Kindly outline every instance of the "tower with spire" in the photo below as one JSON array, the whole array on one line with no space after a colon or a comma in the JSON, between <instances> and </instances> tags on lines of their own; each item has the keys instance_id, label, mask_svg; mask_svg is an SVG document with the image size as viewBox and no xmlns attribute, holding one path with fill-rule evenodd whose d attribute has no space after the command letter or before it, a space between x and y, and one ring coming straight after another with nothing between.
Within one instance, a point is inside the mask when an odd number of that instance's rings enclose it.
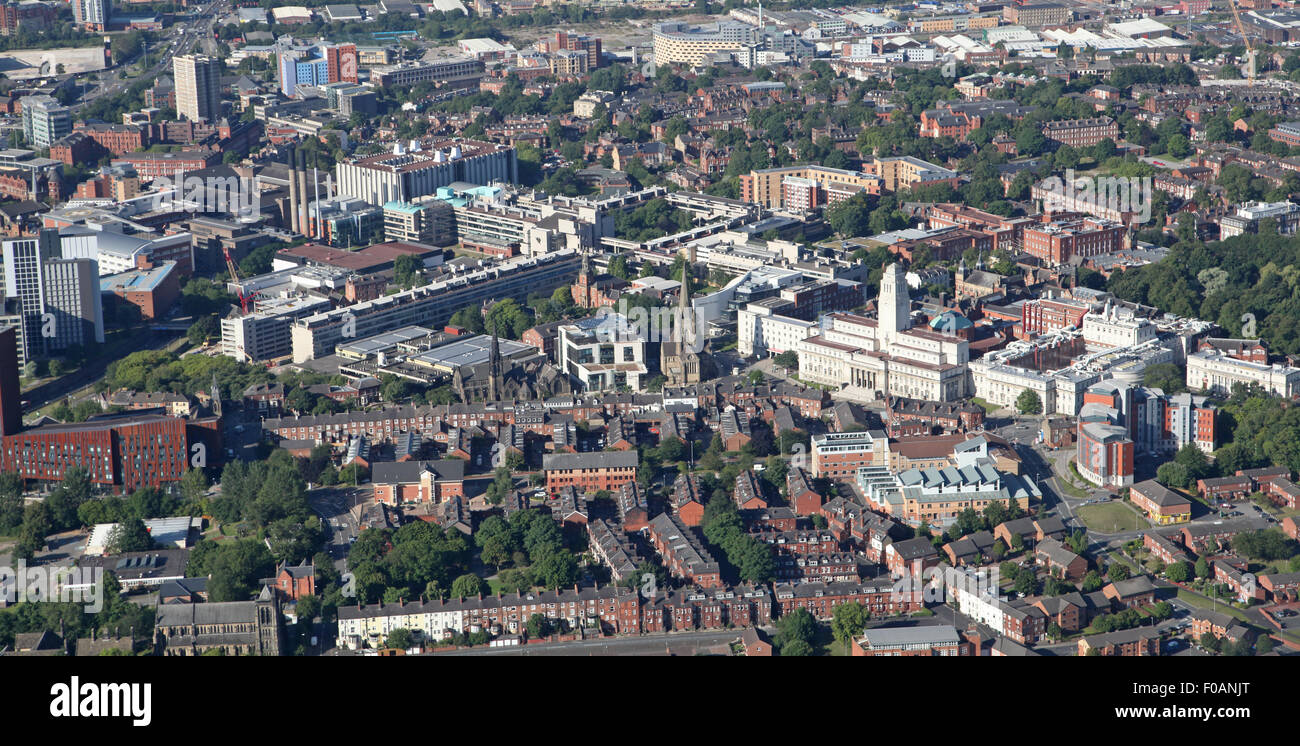
<instances>
[{"instance_id":1,"label":"tower with spire","mask_svg":"<svg viewBox=\"0 0 1300 746\"><path fill-rule=\"evenodd\" d=\"M504 380L496 324L492 323L489 366L488 401L499 401L502 397Z\"/></svg>"},{"instance_id":2,"label":"tower with spire","mask_svg":"<svg viewBox=\"0 0 1300 746\"><path fill-rule=\"evenodd\" d=\"M691 265L688 263L683 269L682 281L679 293L675 325L671 339L661 342L661 370L666 379L665 386L678 387L699 383L702 379L700 355L694 350L697 344L695 322L690 299L691 295L690 280Z\"/></svg>"}]
</instances>

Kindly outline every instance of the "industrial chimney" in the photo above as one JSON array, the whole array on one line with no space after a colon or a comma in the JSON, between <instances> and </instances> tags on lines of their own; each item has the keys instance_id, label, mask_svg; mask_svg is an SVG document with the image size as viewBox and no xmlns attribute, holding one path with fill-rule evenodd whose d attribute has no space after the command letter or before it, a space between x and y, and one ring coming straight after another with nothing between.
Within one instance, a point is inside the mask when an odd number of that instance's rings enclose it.
<instances>
[{"instance_id":1,"label":"industrial chimney","mask_svg":"<svg viewBox=\"0 0 1300 746\"><path fill-rule=\"evenodd\" d=\"M289 227L295 233L300 232L299 221L299 191L295 168L295 160L296 148L290 146L287 159L289 188Z\"/></svg>"},{"instance_id":2,"label":"industrial chimney","mask_svg":"<svg viewBox=\"0 0 1300 746\"><path fill-rule=\"evenodd\" d=\"M308 207L309 198L306 181L306 161L304 152L299 149L296 153L297 180L300 205L300 232L309 239L314 237Z\"/></svg>"}]
</instances>

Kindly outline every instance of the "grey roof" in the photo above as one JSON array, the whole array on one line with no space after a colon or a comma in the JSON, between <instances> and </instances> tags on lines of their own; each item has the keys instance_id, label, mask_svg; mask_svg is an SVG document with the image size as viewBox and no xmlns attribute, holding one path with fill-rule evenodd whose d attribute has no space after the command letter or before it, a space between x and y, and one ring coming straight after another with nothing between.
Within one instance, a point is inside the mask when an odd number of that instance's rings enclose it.
<instances>
[{"instance_id":1,"label":"grey roof","mask_svg":"<svg viewBox=\"0 0 1300 746\"><path fill-rule=\"evenodd\" d=\"M543 459L543 469L548 471L553 470L588 469L597 468L636 468L639 463L638 453L634 451L614 451L608 452L566 453L546 454Z\"/></svg>"},{"instance_id":2,"label":"grey roof","mask_svg":"<svg viewBox=\"0 0 1300 746\"><path fill-rule=\"evenodd\" d=\"M888 627L868 629L864 632L863 639L872 648L912 644L925 644L940 645L957 643L961 639L956 629L950 625L927 625L910 627Z\"/></svg>"},{"instance_id":3,"label":"grey roof","mask_svg":"<svg viewBox=\"0 0 1300 746\"><path fill-rule=\"evenodd\" d=\"M257 603L253 601L237 601L235 602L216 602L185 604L164 604L157 607L157 627L163 627L198 625L219 625L251 622L255 620Z\"/></svg>"},{"instance_id":4,"label":"grey roof","mask_svg":"<svg viewBox=\"0 0 1300 746\"><path fill-rule=\"evenodd\" d=\"M420 474L426 470L432 471L439 480L460 481L464 479L466 462L460 459L443 459L441 460L419 460L400 462L377 462L372 465L372 482L378 484L414 483L420 481Z\"/></svg>"},{"instance_id":5,"label":"grey roof","mask_svg":"<svg viewBox=\"0 0 1300 746\"><path fill-rule=\"evenodd\" d=\"M1124 580L1111 583L1111 585L1120 597L1125 597L1142 594L1156 590L1156 587L1146 575L1141 575Z\"/></svg>"}]
</instances>

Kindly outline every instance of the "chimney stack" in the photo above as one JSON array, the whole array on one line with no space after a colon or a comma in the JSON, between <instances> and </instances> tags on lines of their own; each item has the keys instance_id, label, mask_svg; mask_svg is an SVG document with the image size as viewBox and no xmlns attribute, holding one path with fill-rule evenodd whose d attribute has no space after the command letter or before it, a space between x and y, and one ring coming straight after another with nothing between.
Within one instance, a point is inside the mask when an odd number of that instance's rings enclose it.
<instances>
[{"instance_id":1,"label":"chimney stack","mask_svg":"<svg viewBox=\"0 0 1300 746\"><path fill-rule=\"evenodd\" d=\"M299 149L296 154L298 187L300 206L300 222L301 232L310 239L314 237L314 232L312 228L308 206L308 196L306 180L306 163L305 154Z\"/></svg>"},{"instance_id":2,"label":"chimney stack","mask_svg":"<svg viewBox=\"0 0 1300 746\"><path fill-rule=\"evenodd\" d=\"M289 210L290 214L289 225L290 229L296 233L300 231L299 220L299 194L295 163L296 148L290 146L287 158L289 186Z\"/></svg>"}]
</instances>

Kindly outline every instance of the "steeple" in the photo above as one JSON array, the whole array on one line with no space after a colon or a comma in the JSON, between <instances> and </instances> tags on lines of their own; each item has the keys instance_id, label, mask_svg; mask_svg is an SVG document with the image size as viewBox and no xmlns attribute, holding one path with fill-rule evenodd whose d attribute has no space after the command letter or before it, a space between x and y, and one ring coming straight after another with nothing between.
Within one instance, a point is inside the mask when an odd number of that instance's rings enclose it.
<instances>
[{"instance_id":1,"label":"steeple","mask_svg":"<svg viewBox=\"0 0 1300 746\"><path fill-rule=\"evenodd\" d=\"M210 392L213 410L218 417L222 416L221 394L220 389L215 371L214 370L212 378L212 384Z\"/></svg>"},{"instance_id":2,"label":"steeple","mask_svg":"<svg viewBox=\"0 0 1300 746\"><path fill-rule=\"evenodd\" d=\"M679 294L677 321L679 325L677 336L680 350L684 352L687 348L689 341L693 341L693 324L690 311L691 307L690 302L691 291L690 286L690 264L683 267L682 281Z\"/></svg>"},{"instance_id":3,"label":"steeple","mask_svg":"<svg viewBox=\"0 0 1300 746\"><path fill-rule=\"evenodd\" d=\"M488 401L499 401L503 393L503 378L496 324L492 324L489 369L489 380Z\"/></svg>"}]
</instances>

